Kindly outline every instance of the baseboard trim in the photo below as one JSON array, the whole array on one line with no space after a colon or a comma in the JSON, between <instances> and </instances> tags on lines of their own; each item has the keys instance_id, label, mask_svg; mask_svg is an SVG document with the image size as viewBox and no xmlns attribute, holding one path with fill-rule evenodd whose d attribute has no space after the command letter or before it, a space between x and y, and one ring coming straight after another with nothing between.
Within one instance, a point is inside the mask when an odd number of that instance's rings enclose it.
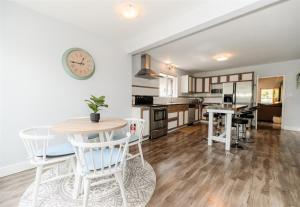
<instances>
[{"instance_id":1,"label":"baseboard trim","mask_svg":"<svg viewBox=\"0 0 300 207\"><path fill-rule=\"evenodd\" d=\"M23 161L25 162L21 162L14 164L10 165L0 168L0 177L3 177L17 173L34 168L34 166L29 163L31 162L27 161Z\"/></svg>"},{"instance_id":2,"label":"baseboard trim","mask_svg":"<svg viewBox=\"0 0 300 207\"><path fill-rule=\"evenodd\" d=\"M300 128L298 127L297 127L283 126L284 131L285 130L296 131L300 131Z\"/></svg>"}]
</instances>

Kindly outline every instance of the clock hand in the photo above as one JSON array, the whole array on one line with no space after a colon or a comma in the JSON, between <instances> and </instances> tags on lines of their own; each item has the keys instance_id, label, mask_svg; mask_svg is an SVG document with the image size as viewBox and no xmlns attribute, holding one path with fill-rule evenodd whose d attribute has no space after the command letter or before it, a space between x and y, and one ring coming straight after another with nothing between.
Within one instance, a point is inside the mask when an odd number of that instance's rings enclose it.
<instances>
[{"instance_id":1,"label":"clock hand","mask_svg":"<svg viewBox=\"0 0 300 207\"><path fill-rule=\"evenodd\" d=\"M71 61L71 63L74 63L80 65L85 65L85 64L81 62L81 63L75 61Z\"/></svg>"},{"instance_id":2,"label":"clock hand","mask_svg":"<svg viewBox=\"0 0 300 207\"><path fill-rule=\"evenodd\" d=\"M70 62L72 63L81 64L81 63L73 61Z\"/></svg>"},{"instance_id":3,"label":"clock hand","mask_svg":"<svg viewBox=\"0 0 300 207\"><path fill-rule=\"evenodd\" d=\"M82 64L83 64L84 58L83 56L81 63Z\"/></svg>"}]
</instances>

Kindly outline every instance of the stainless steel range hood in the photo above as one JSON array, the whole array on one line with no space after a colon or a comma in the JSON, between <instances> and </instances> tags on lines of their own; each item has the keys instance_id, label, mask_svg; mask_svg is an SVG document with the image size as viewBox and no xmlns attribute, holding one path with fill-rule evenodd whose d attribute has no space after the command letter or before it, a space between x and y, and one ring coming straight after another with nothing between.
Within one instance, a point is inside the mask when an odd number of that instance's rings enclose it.
<instances>
[{"instance_id":1,"label":"stainless steel range hood","mask_svg":"<svg viewBox=\"0 0 300 207\"><path fill-rule=\"evenodd\" d=\"M135 77L139 78L150 79L157 79L159 76L155 71L151 70L151 56L147 54L142 54L141 57L141 70L137 73L136 73Z\"/></svg>"}]
</instances>

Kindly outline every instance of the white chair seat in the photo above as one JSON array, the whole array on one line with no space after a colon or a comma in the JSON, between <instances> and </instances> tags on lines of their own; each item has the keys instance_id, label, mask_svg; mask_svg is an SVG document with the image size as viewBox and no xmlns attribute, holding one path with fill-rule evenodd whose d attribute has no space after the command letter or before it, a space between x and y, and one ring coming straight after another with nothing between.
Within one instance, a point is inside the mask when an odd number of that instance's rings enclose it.
<instances>
[{"instance_id":1,"label":"white chair seat","mask_svg":"<svg viewBox=\"0 0 300 207\"><path fill-rule=\"evenodd\" d=\"M65 143L63 144L59 144L54 146L50 146L47 148L45 153L47 158L52 158L64 156L71 155L75 153L73 147L70 143ZM43 156L43 152L42 150L38 150L40 151L36 154L37 157L41 157Z\"/></svg>"},{"instance_id":2,"label":"white chair seat","mask_svg":"<svg viewBox=\"0 0 300 207\"><path fill-rule=\"evenodd\" d=\"M110 163L114 162L114 163L118 163L120 162L122 158L122 154L120 154L118 149L117 148L113 148L111 151L109 148L107 148L101 151L102 150L89 151L85 153L86 165L87 170L93 170L97 169L97 170L106 168L110 166ZM101 154L102 152L103 159L101 159ZM102 162L103 160L103 164Z\"/></svg>"}]
</instances>

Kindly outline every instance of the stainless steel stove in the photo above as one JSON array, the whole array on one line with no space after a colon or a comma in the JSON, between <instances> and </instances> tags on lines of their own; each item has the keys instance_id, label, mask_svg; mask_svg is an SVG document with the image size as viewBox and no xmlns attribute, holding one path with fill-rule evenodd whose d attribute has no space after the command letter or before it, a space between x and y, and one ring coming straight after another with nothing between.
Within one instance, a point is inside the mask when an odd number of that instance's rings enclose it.
<instances>
[{"instance_id":1,"label":"stainless steel stove","mask_svg":"<svg viewBox=\"0 0 300 207\"><path fill-rule=\"evenodd\" d=\"M168 119L167 106L165 105L157 104L153 104L153 96L135 96L135 105L139 105L148 106L150 107L150 121L149 119L150 125L150 138L157 138L163 136L167 134L168 126Z\"/></svg>"}]
</instances>

